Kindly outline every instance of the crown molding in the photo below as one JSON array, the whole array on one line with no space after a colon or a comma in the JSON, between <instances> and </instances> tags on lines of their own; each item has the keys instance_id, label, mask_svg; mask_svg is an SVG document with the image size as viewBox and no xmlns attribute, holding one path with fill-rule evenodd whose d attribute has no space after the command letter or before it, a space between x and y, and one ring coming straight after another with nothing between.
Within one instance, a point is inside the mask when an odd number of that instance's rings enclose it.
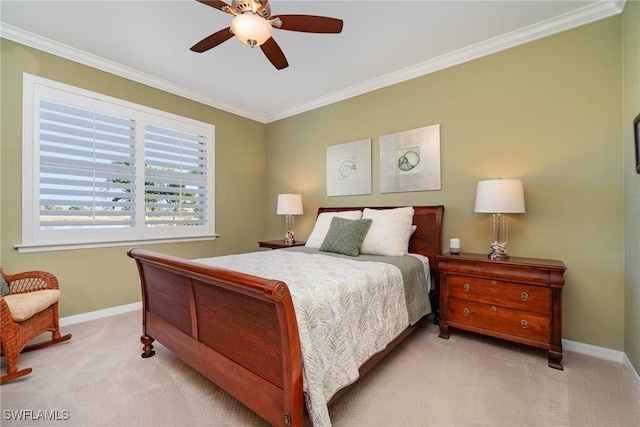
<instances>
[{"instance_id":1,"label":"crown molding","mask_svg":"<svg viewBox=\"0 0 640 427\"><path fill-rule=\"evenodd\" d=\"M0 37L79 63L106 72L170 93L234 114L266 124L265 117L255 113L204 95L198 92L143 72L69 46L43 37L7 24L0 22Z\"/></svg>"},{"instance_id":2,"label":"crown molding","mask_svg":"<svg viewBox=\"0 0 640 427\"><path fill-rule=\"evenodd\" d=\"M476 44L388 74L363 82L340 91L334 92L326 95L278 112L267 117L267 122L275 121L318 108L353 97L412 79L520 45L621 13L627 0L619 1L602 1L577 10L498 37L493 38Z\"/></svg>"},{"instance_id":3,"label":"crown molding","mask_svg":"<svg viewBox=\"0 0 640 427\"><path fill-rule=\"evenodd\" d=\"M272 115L266 116L233 105L129 67L105 59L0 22L0 37L98 69L158 89L234 114L262 123L267 123L282 119L415 78L539 39L621 13L624 9L627 0L606 0L585 7L558 17L497 37L476 44L406 68L361 83L276 112Z\"/></svg>"}]
</instances>

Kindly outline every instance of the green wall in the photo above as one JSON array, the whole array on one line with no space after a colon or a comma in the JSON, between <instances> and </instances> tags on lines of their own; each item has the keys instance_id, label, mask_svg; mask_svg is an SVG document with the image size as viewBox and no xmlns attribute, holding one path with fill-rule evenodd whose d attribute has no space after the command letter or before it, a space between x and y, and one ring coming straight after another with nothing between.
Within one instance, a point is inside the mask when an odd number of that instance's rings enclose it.
<instances>
[{"instance_id":1,"label":"green wall","mask_svg":"<svg viewBox=\"0 0 640 427\"><path fill-rule=\"evenodd\" d=\"M263 237L265 216L266 132L264 124L247 119L85 66L0 38L1 60L1 77L0 224L0 261L7 272L16 272L30 269L51 271L59 277L63 296L60 305L61 317L122 305L140 300L140 290L134 262L126 256L126 250L133 245L98 249L74 250L20 254L13 246L21 242L21 218L22 76L25 72L195 119L215 125L216 159L216 232L221 236L214 240L200 242L145 245L145 248L188 258L203 257L251 250L257 247L257 240Z\"/></svg>"},{"instance_id":2,"label":"green wall","mask_svg":"<svg viewBox=\"0 0 640 427\"><path fill-rule=\"evenodd\" d=\"M284 192L301 192L306 214L297 218L297 236L304 239L310 232L318 206L445 204L444 249L450 237L460 237L464 251L487 252L489 215L473 213L476 182L481 179L518 177L524 179L527 214L510 216L510 251L511 255L561 259L568 266L563 305L563 338L627 352L636 367L640 365L638 352L639 281L638 178L631 166L629 120L638 110L638 4L630 1L623 16L611 18L266 125L225 112L2 39L1 47L0 261L7 270L46 269L60 276L63 292L62 317L140 300L134 264L125 254L128 247L20 254L12 246L20 242L21 178L21 101L23 71L215 124L216 133L216 231L221 235L216 241L150 245L146 248L189 258L254 250L258 239L282 237L285 220L275 214L276 194ZM380 194L378 136L437 123L441 125L442 191ZM372 196L326 197L326 146L372 137Z\"/></svg>"},{"instance_id":3,"label":"green wall","mask_svg":"<svg viewBox=\"0 0 640 427\"><path fill-rule=\"evenodd\" d=\"M527 214L510 216L509 241L511 255L563 260L568 268L563 296L563 338L622 351L624 344L624 327L622 139L622 64L621 17L617 16L299 115L268 124L268 193L291 191L303 193L305 215L297 219L297 235L301 238L308 236L318 206L445 204L444 248L451 237L461 238L463 251L488 253L489 215L473 213L476 181L499 177L524 179ZM441 191L380 194L378 136L432 124L441 124ZM372 196L326 197L326 146L372 137ZM270 236L277 237L282 229L281 218L271 215L267 224ZM269 200L268 212L275 212L275 200Z\"/></svg>"},{"instance_id":4,"label":"green wall","mask_svg":"<svg viewBox=\"0 0 640 427\"><path fill-rule=\"evenodd\" d=\"M639 372L640 370L640 175L635 172L634 136L632 126L633 120L640 112L640 1L627 2L623 15L624 77L624 113L623 117L624 141L625 226L625 303L624 307L625 321L624 352Z\"/></svg>"}]
</instances>

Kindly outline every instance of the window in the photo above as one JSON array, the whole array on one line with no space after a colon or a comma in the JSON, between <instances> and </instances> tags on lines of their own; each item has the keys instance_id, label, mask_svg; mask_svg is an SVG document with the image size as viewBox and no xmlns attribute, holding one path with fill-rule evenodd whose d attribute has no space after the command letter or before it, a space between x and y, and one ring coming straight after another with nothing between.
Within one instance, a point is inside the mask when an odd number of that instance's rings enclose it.
<instances>
[{"instance_id":1,"label":"window","mask_svg":"<svg viewBox=\"0 0 640 427\"><path fill-rule=\"evenodd\" d=\"M23 183L23 243L18 248L23 251L70 247L118 244L130 241L147 241L208 238L214 237L214 126L30 75L24 74Z\"/></svg>"}]
</instances>

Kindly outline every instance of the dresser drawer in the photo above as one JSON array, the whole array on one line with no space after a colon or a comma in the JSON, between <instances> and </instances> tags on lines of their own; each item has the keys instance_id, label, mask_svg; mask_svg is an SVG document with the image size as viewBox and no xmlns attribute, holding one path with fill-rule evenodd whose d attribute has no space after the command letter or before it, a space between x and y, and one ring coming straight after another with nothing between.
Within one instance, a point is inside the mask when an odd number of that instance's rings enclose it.
<instances>
[{"instance_id":1,"label":"dresser drawer","mask_svg":"<svg viewBox=\"0 0 640 427\"><path fill-rule=\"evenodd\" d=\"M549 314L550 310L550 291L548 287L531 285L465 276L453 275L449 275L447 281L449 297L471 300L482 303L523 310L544 314Z\"/></svg>"},{"instance_id":2,"label":"dresser drawer","mask_svg":"<svg viewBox=\"0 0 640 427\"><path fill-rule=\"evenodd\" d=\"M439 326L441 338L448 339L450 335L450 327L492 336L548 350L548 366L562 370L562 290L566 267L562 261L556 260L516 257L499 260L490 260L486 254L464 253L437 255L440 278L440 299Z\"/></svg>"},{"instance_id":3,"label":"dresser drawer","mask_svg":"<svg viewBox=\"0 0 640 427\"><path fill-rule=\"evenodd\" d=\"M489 330L517 336L537 341L548 342L549 338L549 316L530 312L506 308L501 306L486 304L454 298L448 299L448 321L477 327Z\"/></svg>"}]
</instances>

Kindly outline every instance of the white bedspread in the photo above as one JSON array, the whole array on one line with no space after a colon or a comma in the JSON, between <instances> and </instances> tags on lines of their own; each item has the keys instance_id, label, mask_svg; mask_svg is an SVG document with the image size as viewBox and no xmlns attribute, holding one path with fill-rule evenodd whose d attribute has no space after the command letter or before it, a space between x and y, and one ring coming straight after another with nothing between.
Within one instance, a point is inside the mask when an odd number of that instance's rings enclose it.
<instances>
[{"instance_id":1,"label":"white bedspread","mask_svg":"<svg viewBox=\"0 0 640 427\"><path fill-rule=\"evenodd\" d=\"M281 250L275 250L194 260L209 265L233 270L262 277L284 281L290 289L297 318L303 359L303 377L307 406L315 427L331 426L327 403L336 391L354 382L358 377L358 368L373 355L379 352L409 325L401 272L397 267L386 263L358 261L321 255Z\"/></svg>"}]
</instances>

